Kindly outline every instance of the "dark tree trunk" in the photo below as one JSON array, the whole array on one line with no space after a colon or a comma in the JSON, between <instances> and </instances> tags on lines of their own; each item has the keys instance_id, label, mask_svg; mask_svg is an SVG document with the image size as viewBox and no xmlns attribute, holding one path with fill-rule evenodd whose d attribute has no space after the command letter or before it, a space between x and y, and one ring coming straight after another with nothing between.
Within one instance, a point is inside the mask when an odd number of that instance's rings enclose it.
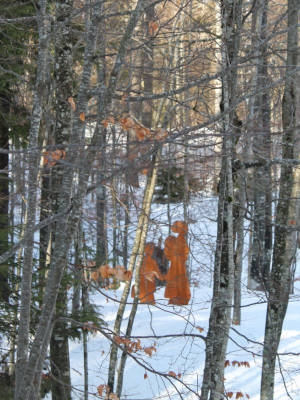
<instances>
[{"instance_id":1,"label":"dark tree trunk","mask_svg":"<svg viewBox=\"0 0 300 400\"><path fill-rule=\"evenodd\" d=\"M8 212L9 196L8 162L9 160L8 156L9 146L9 128L5 119L5 116L9 115L10 104L10 100L7 92L0 92L0 148L7 150L7 153L0 153L0 226L0 251L2 255L8 248L8 240L9 218ZM10 291L8 281L8 262L0 265L0 301L8 302Z\"/></svg>"},{"instance_id":2,"label":"dark tree trunk","mask_svg":"<svg viewBox=\"0 0 300 400\"><path fill-rule=\"evenodd\" d=\"M53 150L63 150L70 139L71 135L71 117L72 117L70 104L66 101L68 97L72 97L73 90L72 69L73 65L72 54L72 49L71 28L69 18L73 8L73 0L60 0L56 2L56 22L55 67L54 74L56 87L55 110L56 121L55 121L53 137L48 141L56 146ZM67 273L65 273L62 281L57 300L56 313L56 321L54 325L50 343L50 357L52 381L52 400L71 400L71 391L70 368L67 324L59 318L67 315ZM51 169L51 210L53 214L57 213L59 208L59 196L61 192L64 170L64 166L57 162ZM52 248L56 243L56 224L53 224L51 236Z\"/></svg>"},{"instance_id":3,"label":"dark tree trunk","mask_svg":"<svg viewBox=\"0 0 300 400\"><path fill-rule=\"evenodd\" d=\"M271 155L270 101L268 89L262 90L267 87L268 81L268 48L266 40L267 32L267 24L268 0L258 0L254 9L252 20L252 30L257 33L257 38L253 40L253 45L255 50L257 67L255 73L255 95L253 107L252 123L253 133L253 152L255 160L263 164L255 169L255 183L253 188L254 200L252 256L250 270L250 278L249 287L253 289L266 291L267 287L270 268L272 245L272 227L271 223L272 207L272 193L271 166L265 161L270 159Z\"/></svg>"},{"instance_id":4,"label":"dark tree trunk","mask_svg":"<svg viewBox=\"0 0 300 400\"><path fill-rule=\"evenodd\" d=\"M299 4L297 0L288 0L288 31L285 88L282 104L283 142L282 154L283 162L281 170L279 198L276 211L274 248L272 269L268 285L269 293L264 342L261 388L261 400L272 400L274 395L274 382L276 358L284 320L288 304L291 285L292 269L297 243L296 230L292 228L299 214L300 194L300 175L299 168L283 161L300 158L299 137L299 74L297 70L299 62L298 22Z\"/></svg>"},{"instance_id":5,"label":"dark tree trunk","mask_svg":"<svg viewBox=\"0 0 300 400\"><path fill-rule=\"evenodd\" d=\"M213 294L206 345L206 356L200 400L220 400L224 398L224 367L231 317L232 302L234 285L234 219L233 162L233 150L238 137L239 124L232 107L236 93L237 75L237 66L241 32L242 0L231 1L223 0L221 4L222 38L222 46L221 53L223 66L225 70L222 82L222 94L221 111L224 111L223 124L223 137L222 160L219 185L218 216L218 225L214 269L214 283Z\"/></svg>"}]
</instances>

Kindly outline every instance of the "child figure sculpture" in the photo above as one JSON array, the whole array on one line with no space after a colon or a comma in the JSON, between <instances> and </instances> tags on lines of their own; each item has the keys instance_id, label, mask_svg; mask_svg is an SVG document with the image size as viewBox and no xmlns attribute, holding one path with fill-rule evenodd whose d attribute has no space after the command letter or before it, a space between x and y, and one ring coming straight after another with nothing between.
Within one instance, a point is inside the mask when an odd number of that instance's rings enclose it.
<instances>
[{"instance_id":1,"label":"child figure sculpture","mask_svg":"<svg viewBox=\"0 0 300 400\"><path fill-rule=\"evenodd\" d=\"M155 277L163 281L163 279L159 270L158 264L154 258L152 258L155 245L152 243L147 243L145 246L145 253L143 262L141 268L140 273L139 294L139 298L141 303L155 304L154 295L156 288ZM134 297L135 295L135 290L133 285L131 296Z\"/></svg>"},{"instance_id":2,"label":"child figure sculpture","mask_svg":"<svg viewBox=\"0 0 300 400\"><path fill-rule=\"evenodd\" d=\"M178 237L170 236L165 240L165 246L164 251L167 258L171 263L170 268L165 277L167 282L164 296L169 299L169 304L182 305L187 305L191 297L189 283L186 271L186 263L189 252L189 248L186 242L185 237L188 230L187 224L181 221L177 221L172 225L171 229L174 233L178 233Z\"/></svg>"}]
</instances>

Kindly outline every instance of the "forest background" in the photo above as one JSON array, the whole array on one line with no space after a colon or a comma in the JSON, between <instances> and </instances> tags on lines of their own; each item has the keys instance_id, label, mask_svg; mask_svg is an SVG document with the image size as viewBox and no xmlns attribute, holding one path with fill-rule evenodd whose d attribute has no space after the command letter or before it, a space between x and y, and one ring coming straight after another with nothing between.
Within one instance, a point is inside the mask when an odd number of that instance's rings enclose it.
<instances>
[{"instance_id":1,"label":"forest background","mask_svg":"<svg viewBox=\"0 0 300 400\"><path fill-rule=\"evenodd\" d=\"M103 0L13 0L0 2L0 263L1 392L9 399L36 400L50 392L53 400L71 399L74 394L70 377L69 341L78 339L83 342L84 382L82 398L121 399L127 357L133 359L147 371L177 388L178 398L186 398L187 392L201 400L215 400L247 397L242 388L234 393L224 388L224 369L228 365L227 346L231 331L241 323L241 288L247 250L248 287L267 304L265 331L260 354L262 358L260 399L274 399L274 377L282 355L278 353L282 327L290 297L296 298L294 288L299 221L299 5L297 0L222 0L218 1L168 0L107 1ZM141 339L134 337L134 321L137 312L148 228L156 247L155 259L160 270L149 280L163 286L168 264L163 255L163 243L157 237L172 233L174 203L183 207L176 219L185 222L189 228L201 223L190 210L194 199L217 198L216 231L208 245L212 261L187 269L190 288L201 285L200 275L206 273L213 285L207 331L190 334L204 343L205 363L196 391L177 371L161 372L142 360L156 352L158 345L144 346ZM88 338L94 331L103 335L110 342L109 361L105 372L105 383L100 382L96 394L89 391ZM95 292L107 297L122 288L114 318L114 328L110 328L92 300ZM153 203L165 205L163 215L152 218ZM190 305L176 303L165 308L178 314ZM134 278L136 288L134 299L129 296ZM130 306L130 315L124 319L125 306ZM190 232L185 232L184 241L190 242ZM151 307L159 307L161 300Z\"/></svg>"}]
</instances>

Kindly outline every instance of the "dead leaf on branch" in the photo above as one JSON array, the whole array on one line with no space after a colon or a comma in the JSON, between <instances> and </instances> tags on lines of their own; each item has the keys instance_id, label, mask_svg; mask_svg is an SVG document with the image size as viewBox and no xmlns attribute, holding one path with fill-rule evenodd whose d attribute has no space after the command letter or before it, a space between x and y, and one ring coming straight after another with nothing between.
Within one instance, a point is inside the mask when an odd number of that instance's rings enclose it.
<instances>
[{"instance_id":1,"label":"dead leaf on branch","mask_svg":"<svg viewBox=\"0 0 300 400\"><path fill-rule=\"evenodd\" d=\"M98 386L97 389L98 394L101 398L103 395L103 391L106 390L107 386L107 385L102 384Z\"/></svg>"},{"instance_id":2,"label":"dead leaf on branch","mask_svg":"<svg viewBox=\"0 0 300 400\"><path fill-rule=\"evenodd\" d=\"M77 110L76 109L76 105L73 97L69 97L68 100L69 104L70 104L73 111Z\"/></svg>"},{"instance_id":3,"label":"dead leaf on branch","mask_svg":"<svg viewBox=\"0 0 300 400\"><path fill-rule=\"evenodd\" d=\"M95 281L97 281L99 278L99 272L97 271L93 271L91 274L91 279Z\"/></svg>"},{"instance_id":4,"label":"dead leaf on branch","mask_svg":"<svg viewBox=\"0 0 300 400\"><path fill-rule=\"evenodd\" d=\"M141 343L139 339L136 341L131 341L131 340L127 338L123 338L119 336L115 336L114 339L115 342L119 345L124 345L125 348L128 353L135 353L141 350L142 350Z\"/></svg>"},{"instance_id":5,"label":"dead leaf on branch","mask_svg":"<svg viewBox=\"0 0 300 400\"><path fill-rule=\"evenodd\" d=\"M99 267L98 271L101 277L101 278L105 279L114 277L116 279L123 281L127 281L131 280L132 273L129 271L123 266L119 266L119 265L114 268L112 268L107 264Z\"/></svg>"},{"instance_id":6,"label":"dead leaf on branch","mask_svg":"<svg viewBox=\"0 0 300 400\"><path fill-rule=\"evenodd\" d=\"M107 118L101 121L101 124L106 128L107 128L109 123L114 124L115 122L114 118L112 116L108 116Z\"/></svg>"},{"instance_id":7,"label":"dead leaf on branch","mask_svg":"<svg viewBox=\"0 0 300 400\"><path fill-rule=\"evenodd\" d=\"M57 149L56 151L50 152L47 151L43 152L43 165L46 166L46 165L50 167L54 166L58 160L65 159L66 153L64 150Z\"/></svg>"},{"instance_id":8,"label":"dead leaf on branch","mask_svg":"<svg viewBox=\"0 0 300 400\"><path fill-rule=\"evenodd\" d=\"M116 395L118 394L110 393L107 398L109 400L119 400L119 397Z\"/></svg>"},{"instance_id":9,"label":"dead leaf on branch","mask_svg":"<svg viewBox=\"0 0 300 400\"><path fill-rule=\"evenodd\" d=\"M158 27L159 27L157 22L153 21L150 21L148 25L148 28L150 36L153 36L158 29Z\"/></svg>"},{"instance_id":10,"label":"dead leaf on branch","mask_svg":"<svg viewBox=\"0 0 300 400\"><path fill-rule=\"evenodd\" d=\"M151 357L153 352L156 352L157 350L155 346L149 346L151 347L146 347L143 349L146 354Z\"/></svg>"},{"instance_id":11,"label":"dead leaf on branch","mask_svg":"<svg viewBox=\"0 0 300 400\"><path fill-rule=\"evenodd\" d=\"M110 277L114 275L111 273L112 269L108 264L106 264L101 266L100 266L98 270L102 278L105 279Z\"/></svg>"},{"instance_id":12,"label":"dead leaf on branch","mask_svg":"<svg viewBox=\"0 0 300 400\"><path fill-rule=\"evenodd\" d=\"M232 360L232 366L236 366L236 364L239 368L241 365L242 364L238 361L234 360L233 362Z\"/></svg>"},{"instance_id":13,"label":"dead leaf on branch","mask_svg":"<svg viewBox=\"0 0 300 400\"><path fill-rule=\"evenodd\" d=\"M114 274L115 278L124 281L130 281L131 279L132 274L131 271L127 271L125 267L117 265L113 270L114 270Z\"/></svg>"}]
</instances>

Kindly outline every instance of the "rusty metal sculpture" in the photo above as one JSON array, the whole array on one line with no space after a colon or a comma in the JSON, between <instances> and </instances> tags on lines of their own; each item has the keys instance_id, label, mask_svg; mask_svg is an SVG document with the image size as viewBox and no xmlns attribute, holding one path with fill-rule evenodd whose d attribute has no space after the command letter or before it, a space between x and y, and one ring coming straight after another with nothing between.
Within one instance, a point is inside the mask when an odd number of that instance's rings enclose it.
<instances>
[{"instance_id":1,"label":"rusty metal sculpture","mask_svg":"<svg viewBox=\"0 0 300 400\"><path fill-rule=\"evenodd\" d=\"M171 263L170 268L164 279L167 281L164 297L169 299L169 304L182 305L187 305L191 297L189 283L186 271L186 263L189 252L189 248L186 242L185 237L188 231L188 228L186 223L182 221L177 221L172 225L171 229L174 233L178 233L178 237L170 236L165 240L165 247L164 251L167 258Z\"/></svg>"},{"instance_id":2,"label":"rusty metal sculpture","mask_svg":"<svg viewBox=\"0 0 300 400\"><path fill-rule=\"evenodd\" d=\"M147 243L145 246L145 254L143 262L141 268L140 272L139 293L139 298L141 303L155 304L154 294L156 287L155 277L160 280L164 280L161 274L157 263L153 256L154 249L155 247L154 243ZM135 290L134 285L132 289L131 296L134 297L135 295Z\"/></svg>"}]
</instances>

